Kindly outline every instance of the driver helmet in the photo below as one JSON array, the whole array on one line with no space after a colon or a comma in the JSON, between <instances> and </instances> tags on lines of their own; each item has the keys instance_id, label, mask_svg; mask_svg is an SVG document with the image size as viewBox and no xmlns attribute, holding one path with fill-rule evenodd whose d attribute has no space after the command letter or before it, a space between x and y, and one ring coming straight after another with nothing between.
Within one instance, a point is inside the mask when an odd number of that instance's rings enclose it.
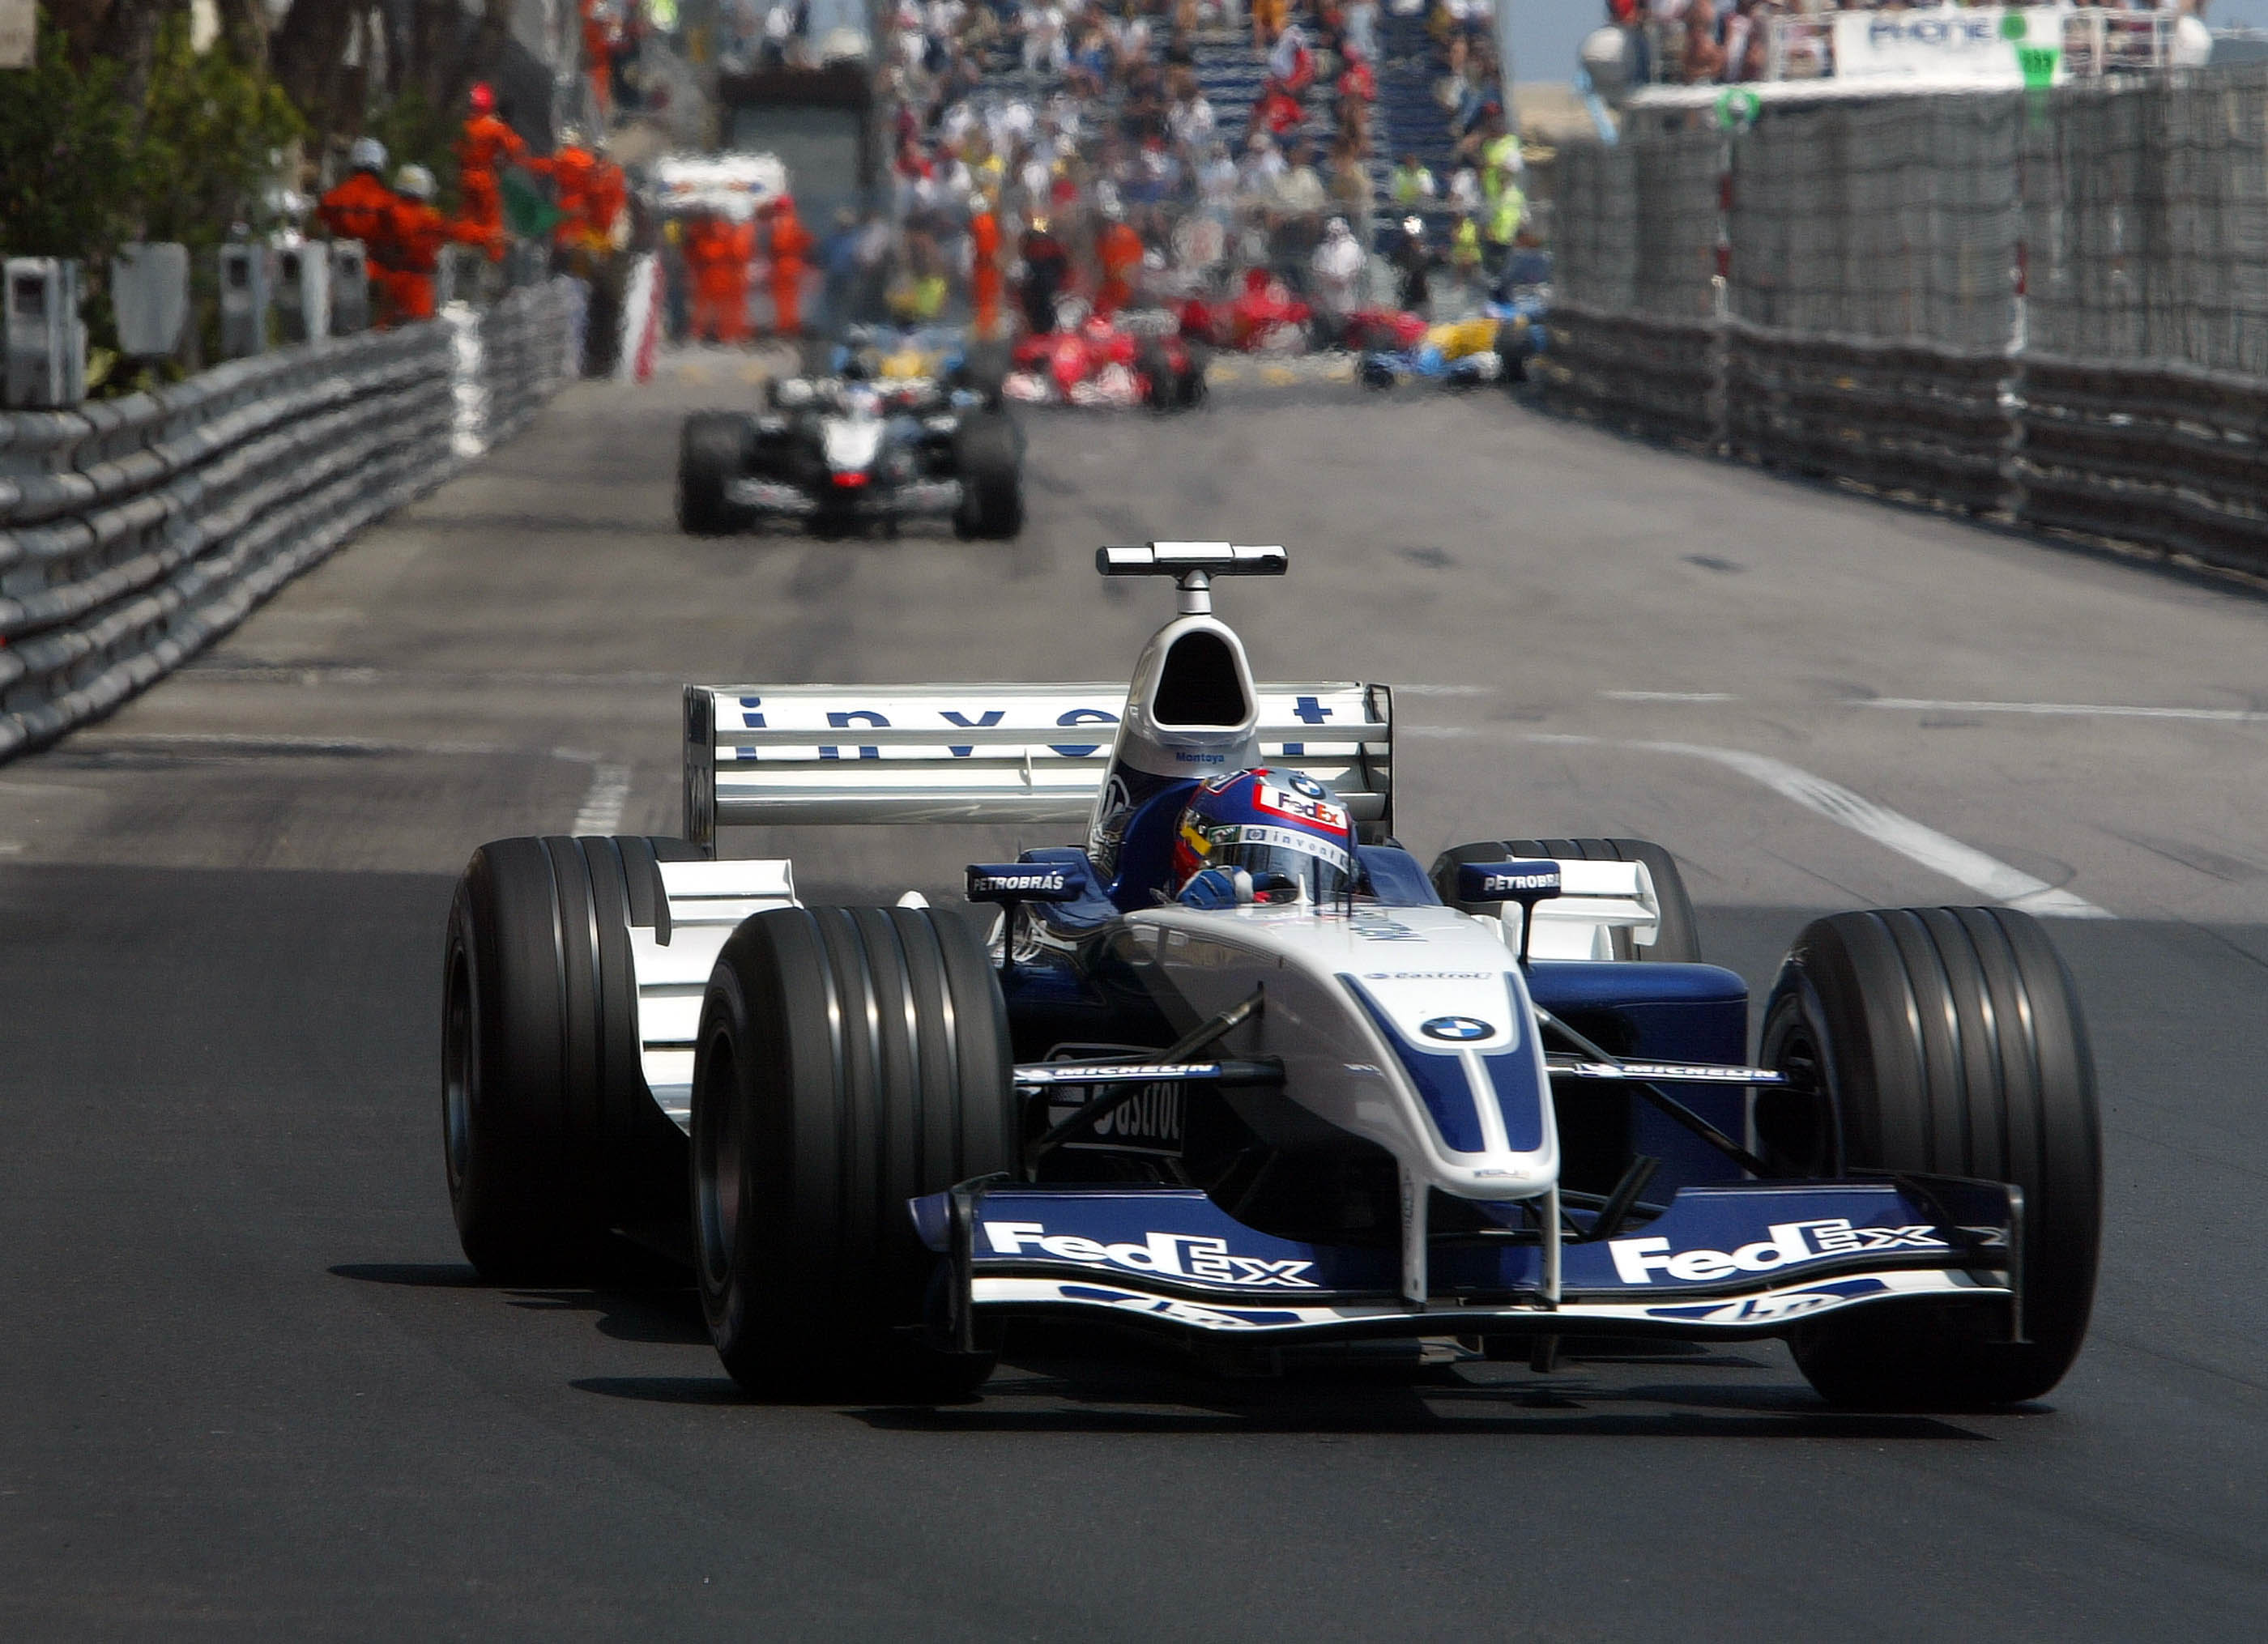
<instances>
[{"instance_id":1,"label":"driver helmet","mask_svg":"<svg viewBox=\"0 0 2268 1644\"><path fill-rule=\"evenodd\" d=\"M1248 873L1255 901L1323 905L1346 893L1356 869L1351 818L1325 784L1300 771L1257 767L1209 780L1199 786L1180 817L1173 852L1173 877L1177 889L1207 869Z\"/></svg>"}]
</instances>

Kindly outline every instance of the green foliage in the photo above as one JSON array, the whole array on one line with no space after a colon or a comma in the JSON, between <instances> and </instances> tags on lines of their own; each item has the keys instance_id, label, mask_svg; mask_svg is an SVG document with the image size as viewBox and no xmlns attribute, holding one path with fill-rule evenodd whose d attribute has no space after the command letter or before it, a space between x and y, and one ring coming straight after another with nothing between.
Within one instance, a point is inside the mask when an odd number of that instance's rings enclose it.
<instances>
[{"instance_id":1,"label":"green foliage","mask_svg":"<svg viewBox=\"0 0 2268 1644\"><path fill-rule=\"evenodd\" d=\"M190 48L188 18L185 11L168 18L161 31L154 60L140 149L139 214L146 239L182 241L195 252L222 243L234 222L260 224L261 196L278 179L285 150L303 135L304 124L280 88L217 44L201 56Z\"/></svg>"},{"instance_id":2,"label":"green foliage","mask_svg":"<svg viewBox=\"0 0 2268 1644\"><path fill-rule=\"evenodd\" d=\"M446 214L454 209L457 165L454 144L461 123L437 107L417 86L410 85L379 109L366 124L365 131L386 145L389 158L389 179L400 166L412 163L425 166L434 175L439 191L436 202Z\"/></svg>"},{"instance_id":3,"label":"green foliage","mask_svg":"<svg viewBox=\"0 0 2268 1644\"><path fill-rule=\"evenodd\" d=\"M139 134L122 92L119 65L98 60L82 75L70 62L68 39L41 20L35 68L0 72L0 249L10 254L101 257L129 234L144 176Z\"/></svg>"},{"instance_id":4,"label":"green foliage","mask_svg":"<svg viewBox=\"0 0 2268 1644\"><path fill-rule=\"evenodd\" d=\"M0 72L0 246L13 254L79 256L95 277L114 246L129 238L180 240L198 250L221 243L233 223L255 217L262 193L276 179L284 151L305 129L297 114L274 84L218 46L201 56L190 49L188 17L182 11L166 20L158 40L141 119L124 96L122 65L98 56L82 71L72 64L68 37L42 23L34 69Z\"/></svg>"}]
</instances>

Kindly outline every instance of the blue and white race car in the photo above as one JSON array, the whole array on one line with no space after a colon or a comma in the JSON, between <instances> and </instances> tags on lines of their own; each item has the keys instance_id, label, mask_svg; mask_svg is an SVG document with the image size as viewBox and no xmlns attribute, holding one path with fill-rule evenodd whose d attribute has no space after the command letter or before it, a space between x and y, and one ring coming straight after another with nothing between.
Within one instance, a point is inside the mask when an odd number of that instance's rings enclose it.
<instances>
[{"instance_id":1,"label":"blue and white race car","mask_svg":"<svg viewBox=\"0 0 2268 1644\"><path fill-rule=\"evenodd\" d=\"M2080 1349L2093 1299L2101 1160L2093 1071L2070 980L2036 923L2008 908L1893 909L1822 918L1800 934L1769 995L1754 1053L1742 979L1701 962L1691 908L1670 855L1643 840L1506 839L1455 847L1425 869L1393 839L1391 692L1373 684L1256 685L1240 638L1210 610L1213 578L1284 571L1283 549L1167 542L1101 551L1104 574L1174 576L1182 610L1144 649L1130 685L688 688L685 839L506 839L475 852L457 892L446 943L444 1117L449 1190L467 1255L498 1283L583 1280L619 1234L688 1256L724 1364L748 1389L949 1397L981 1383L1014 1319L1080 1316L1261 1348L1400 1337L1550 1365L1562 1339L1786 1339L1812 1384L1840 1404L1923 1408L2023 1401L2053 1387ZM718 857L719 830L745 825L1084 822L1076 841L968 870L991 936L912 890L867 906L806 906L787 861Z\"/></svg>"}]
</instances>

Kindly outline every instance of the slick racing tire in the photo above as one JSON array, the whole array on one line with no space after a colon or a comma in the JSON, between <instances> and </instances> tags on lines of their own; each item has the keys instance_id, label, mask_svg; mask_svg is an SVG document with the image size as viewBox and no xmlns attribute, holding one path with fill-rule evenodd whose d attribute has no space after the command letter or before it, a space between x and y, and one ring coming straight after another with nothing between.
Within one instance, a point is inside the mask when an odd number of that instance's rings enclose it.
<instances>
[{"instance_id":1,"label":"slick racing tire","mask_svg":"<svg viewBox=\"0 0 2268 1644\"><path fill-rule=\"evenodd\" d=\"M836 1392L933 1399L963 1396L991 1372L990 1354L952 1353L938 1344L944 1324L939 1259L917 1239L907 1201L1016 1165L1012 1069L1003 996L979 940L954 914L922 908L816 907L764 911L743 922L721 952L703 1001L695 1069L692 1148L697 1281L711 1332L728 1372L745 1388L763 1397Z\"/></svg>"},{"instance_id":2,"label":"slick racing tire","mask_svg":"<svg viewBox=\"0 0 2268 1644\"><path fill-rule=\"evenodd\" d=\"M2021 1303L2024 1342L2007 1341L2007 1316L1997 1309L1860 1308L1800 1326L1790 1340L1796 1361L1815 1390L1836 1405L1876 1408L1977 1408L2034 1399L2056 1385L2080 1351L2092 1309L2101 1225L2101 1151L2094 1065L2070 975L2035 919L2008 908L1950 907L1849 913L1815 921L1802 931L1786 959L1766 1005L1759 1061L1791 1075L1791 1090L1759 1092L1755 1126L1769 1161L1795 1175L1905 1171L2013 1183L2022 1192Z\"/></svg>"},{"instance_id":3,"label":"slick racing tire","mask_svg":"<svg viewBox=\"0 0 2268 1644\"><path fill-rule=\"evenodd\" d=\"M955 385L979 395L985 409L997 411L1002 404L1003 386L1012 363L1008 344L981 340L968 344L957 371Z\"/></svg>"},{"instance_id":4,"label":"slick racing tire","mask_svg":"<svg viewBox=\"0 0 2268 1644\"><path fill-rule=\"evenodd\" d=\"M753 450L753 432L747 418L735 413L705 412L689 415L681 428L676 497L677 519L681 529L690 535L711 536L728 534L739 528L739 516L726 497L727 483L747 473Z\"/></svg>"},{"instance_id":5,"label":"slick racing tire","mask_svg":"<svg viewBox=\"0 0 2268 1644\"><path fill-rule=\"evenodd\" d=\"M1673 963L1702 963L1702 952L1693 906L1675 860L1666 848L1650 841L1631 839L1573 838L1490 840L1456 847L1438 857L1431 869L1435 888L1446 904L1469 913L1496 914L1501 904L1464 904L1455 898L1456 869L1463 863L1539 859L1642 862L1647 868L1660 910L1656 938L1651 945L1635 946L1624 928L1611 932L1616 958Z\"/></svg>"},{"instance_id":6,"label":"slick racing tire","mask_svg":"<svg viewBox=\"0 0 2268 1644\"><path fill-rule=\"evenodd\" d=\"M1495 351L1499 362L1501 380L1509 387L1525 382L1527 375L1526 363L1531 349L1528 331L1513 320L1505 320L1499 324L1496 338Z\"/></svg>"},{"instance_id":7,"label":"slick racing tire","mask_svg":"<svg viewBox=\"0 0 2268 1644\"><path fill-rule=\"evenodd\" d=\"M1182 409L1197 409L1204 405L1208 395L1207 369L1210 351L1200 345L1189 344L1185 346L1186 363L1175 377L1174 388L1175 406Z\"/></svg>"},{"instance_id":8,"label":"slick racing tire","mask_svg":"<svg viewBox=\"0 0 2268 1644\"><path fill-rule=\"evenodd\" d=\"M954 436L955 466L963 487L963 502L955 519L956 532L964 539L1006 539L1019 535L1023 526L1024 512L1020 475L1021 442L1016 424L1003 413L982 413L965 417Z\"/></svg>"},{"instance_id":9,"label":"slick racing tire","mask_svg":"<svg viewBox=\"0 0 2268 1644\"><path fill-rule=\"evenodd\" d=\"M451 1203L465 1254L487 1281L504 1284L575 1282L587 1278L613 1228L682 1227L687 1218L684 1137L652 1100L643 1076L635 976L628 944L631 907L659 890L656 860L685 860L701 854L680 840L523 837L489 843L475 851L457 886L444 948L443 1141Z\"/></svg>"}]
</instances>

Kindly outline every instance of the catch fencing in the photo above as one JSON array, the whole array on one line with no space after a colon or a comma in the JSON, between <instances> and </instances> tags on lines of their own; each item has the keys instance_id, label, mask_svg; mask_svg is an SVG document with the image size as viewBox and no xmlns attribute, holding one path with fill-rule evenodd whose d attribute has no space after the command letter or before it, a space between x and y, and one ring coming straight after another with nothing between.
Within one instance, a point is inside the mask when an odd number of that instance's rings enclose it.
<instances>
[{"instance_id":1,"label":"catch fencing","mask_svg":"<svg viewBox=\"0 0 2268 1644\"><path fill-rule=\"evenodd\" d=\"M515 290L484 312L313 344L227 363L177 385L65 412L0 414L0 759L47 742L112 709L221 636L294 576L320 561L366 523L443 481L468 457L514 431L574 371L570 343L579 333L580 288L564 280Z\"/></svg>"},{"instance_id":2,"label":"catch fencing","mask_svg":"<svg viewBox=\"0 0 2268 1644\"><path fill-rule=\"evenodd\" d=\"M1849 481L2036 525L2128 539L2257 573L2268 565L2268 66L2099 80L2045 93L1992 92L1769 105L1751 128L1727 136L1698 113L1647 111L1619 147L1570 150L1562 162L1553 352L1538 374L1547 397L1580 414L1779 468ZM1713 258L1697 256L1705 217Z\"/></svg>"}]
</instances>

